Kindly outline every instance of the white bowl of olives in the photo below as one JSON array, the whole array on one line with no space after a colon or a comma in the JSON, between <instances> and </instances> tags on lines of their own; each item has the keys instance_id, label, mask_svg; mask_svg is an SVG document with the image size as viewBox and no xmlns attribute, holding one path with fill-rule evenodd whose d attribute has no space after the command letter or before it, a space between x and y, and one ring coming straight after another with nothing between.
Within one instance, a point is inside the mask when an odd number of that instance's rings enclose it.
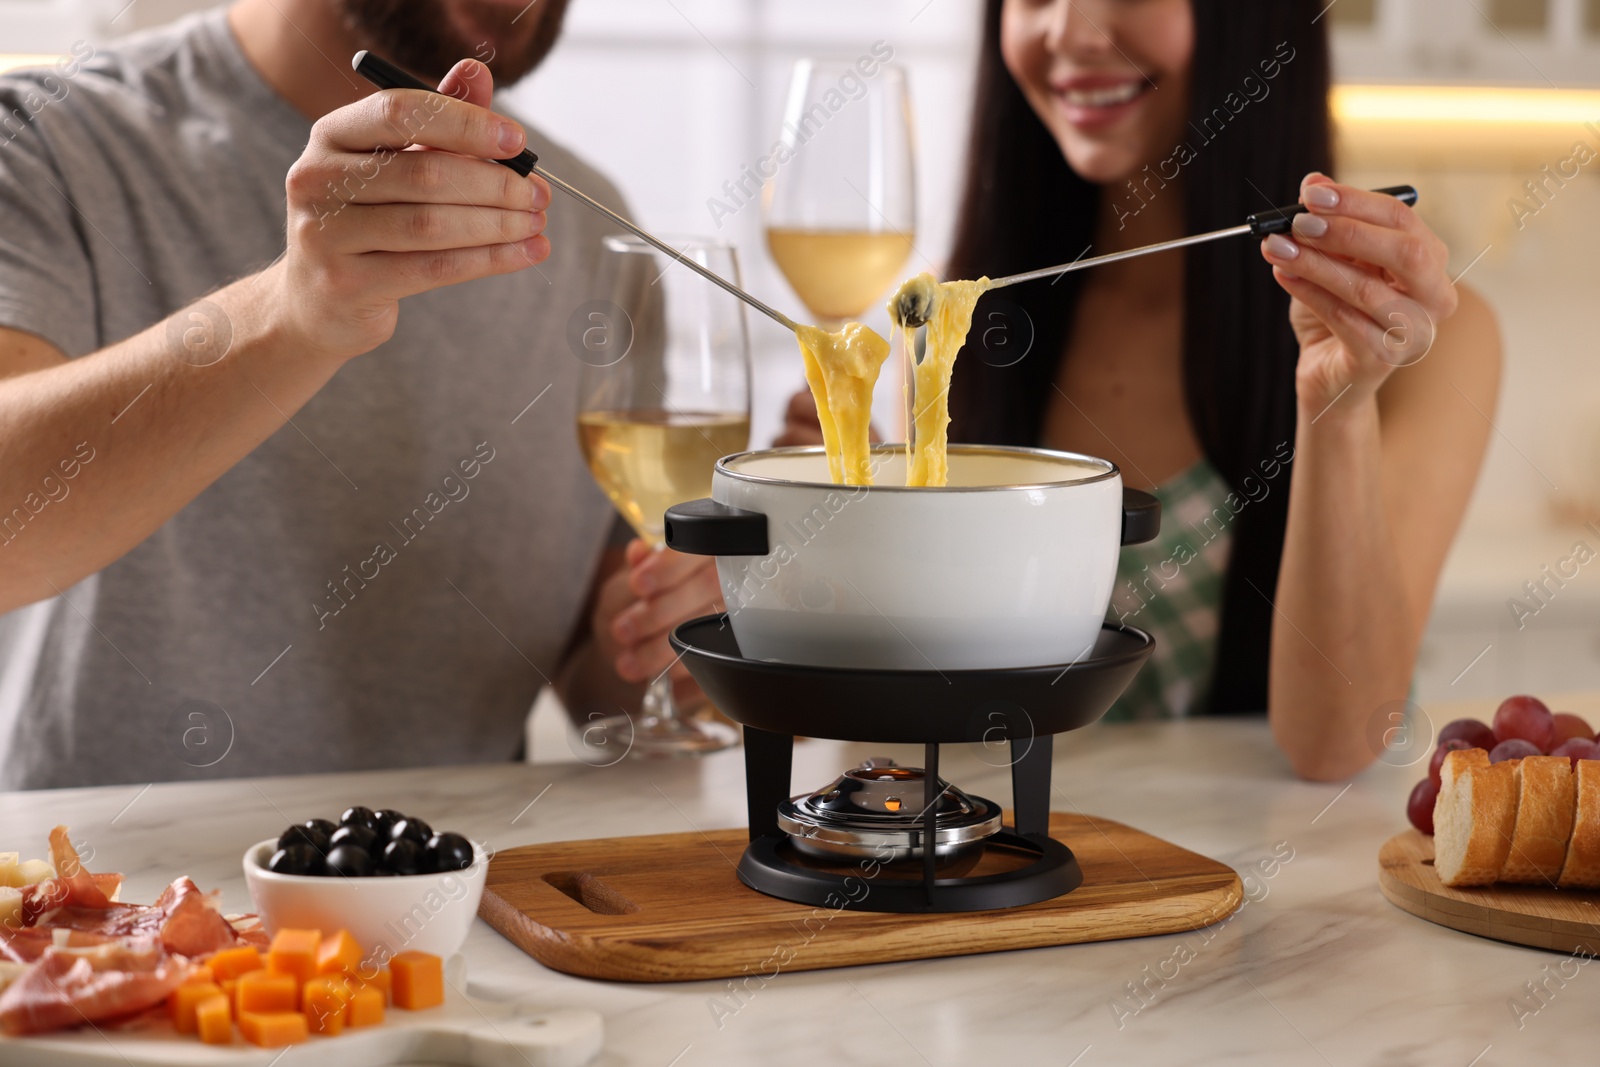
<instances>
[{"instance_id":1,"label":"white bowl of olives","mask_svg":"<svg viewBox=\"0 0 1600 1067\"><path fill-rule=\"evenodd\" d=\"M357 805L343 812L338 823L314 818L288 828L279 837L258 842L244 853L243 869L253 904L269 933L286 928L349 931L380 967L397 952L412 950L448 957L461 949L477 912L487 875L488 852L457 833L436 833L423 820L389 809L377 811Z\"/></svg>"}]
</instances>

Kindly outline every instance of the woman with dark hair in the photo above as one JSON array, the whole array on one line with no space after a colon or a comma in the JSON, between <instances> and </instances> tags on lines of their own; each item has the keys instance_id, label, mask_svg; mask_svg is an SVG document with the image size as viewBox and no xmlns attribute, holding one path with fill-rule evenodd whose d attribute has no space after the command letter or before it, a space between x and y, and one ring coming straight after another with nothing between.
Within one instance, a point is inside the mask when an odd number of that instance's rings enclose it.
<instances>
[{"instance_id":1,"label":"woman with dark hair","mask_svg":"<svg viewBox=\"0 0 1600 1067\"><path fill-rule=\"evenodd\" d=\"M1297 198L1306 208L1289 235L1213 242L990 293L980 302L951 386L952 440L1045 446L1112 459L1128 484L1154 491L1164 505L1160 539L1123 551L1111 616L1154 632L1158 650L1111 717L1268 712L1276 741L1303 777L1346 778L1377 756L1390 711L1406 696L1437 579L1483 459L1498 385L1500 351L1494 315L1479 297L1451 282L1444 245L1409 206L1331 179L1328 50L1320 0L988 0L964 195L947 278L995 277L1240 224L1248 215ZM783 442L813 439L807 401L797 396Z\"/></svg>"}]
</instances>

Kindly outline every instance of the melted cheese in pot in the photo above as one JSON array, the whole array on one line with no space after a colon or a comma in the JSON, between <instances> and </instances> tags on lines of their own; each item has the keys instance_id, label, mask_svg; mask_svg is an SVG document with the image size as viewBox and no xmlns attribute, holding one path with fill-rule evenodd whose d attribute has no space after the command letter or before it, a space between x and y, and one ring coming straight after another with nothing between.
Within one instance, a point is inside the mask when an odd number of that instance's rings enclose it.
<instances>
[{"instance_id":1,"label":"melted cheese in pot","mask_svg":"<svg viewBox=\"0 0 1600 1067\"><path fill-rule=\"evenodd\" d=\"M814 326L800 326L797 333L804 361L806 377L815 401L833 482L854 485L872 485L870 466L870 424L873 392L882 365L891 348L879 334L860 323L851 323L835 334Z\"/></svg>"}]
</instances>

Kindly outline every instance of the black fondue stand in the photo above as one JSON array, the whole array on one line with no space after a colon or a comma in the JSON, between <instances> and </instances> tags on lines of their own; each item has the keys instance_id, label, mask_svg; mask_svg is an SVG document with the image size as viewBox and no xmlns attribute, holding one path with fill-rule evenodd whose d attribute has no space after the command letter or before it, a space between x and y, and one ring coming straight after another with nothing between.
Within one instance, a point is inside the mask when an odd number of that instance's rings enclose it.
<instances>
[{"instance_id":1,"label":"black fondue stand","mask_svg":"<svg viewBox=\"0 0 1600 1067\"><path fill-rule=\"evenodd\" d=\"M812 666L748 659L741 654L726 615L711 615L683 623L669 637L691 674L718 708L743 727L750 844L738 864L738 876L746 885L774 897L811 905L881 912L961 912L1014 907L1051 899L1079 887L1084 876L1070 848L1048 835L1054 735L1096 722L1130 683L1154 647L1149 633L1107 622L1092 652L1071 664L1005 669L955 670L887 670ZM778 821L779 807L790 798L794 740L796 735L885 744L921 743L924 748L920 878L889 875L867 859L852 873L800 861ZM1033 858L1019 868L986 875L940 877L936 870L936 803L944 787L938 772L942 743L1008 744L1015 820L985 840L985 849L1002 848ZM665 540L677 551L715 555L767 555L766 516L703 499L668 509ZM1122 544L1150 540L1159 529L1159 505L1151 495L1125 488Z\"/></svg>"}]
</instances>

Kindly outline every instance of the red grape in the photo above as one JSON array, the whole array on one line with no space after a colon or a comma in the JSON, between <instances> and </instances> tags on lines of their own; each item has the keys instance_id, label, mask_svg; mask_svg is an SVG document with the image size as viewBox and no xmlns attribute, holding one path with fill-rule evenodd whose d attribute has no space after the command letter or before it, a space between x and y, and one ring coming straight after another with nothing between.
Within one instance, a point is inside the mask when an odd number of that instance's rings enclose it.
<instances>
[{"instance_id":1,"label":"red grape","mask_svg":"<svg viewBox=\"0 0 1600 1067\"><path fill-rule=\"evenodd\" d=\"M1440 743L1433 755L1429 767L1429 778L1436 789L1440 788L1441 782L1442 765L1447 754L1451 751L1470 749L1476 747L1460 739L1450 739Z\"/></svg>"},{"instance_id":2,"label":"red grape","mask_svg":"<svg viewBox=\"0 0 1600 1067\"><path fill-rule=\"evenodd\" d=\"M1591 760L1600 759L1600 744L1588 739L1576 737L1568 739L1553 747L1549 754L1553 756L1566 756L1570 758L1574 771L1580 759Z\"/></svg>"},{"instance_id":3,"label":"red grape","mask_svg":"<svg viewBox=\"0 0 1600 1067\"><path fill-rule=\"evenodd\" d=\"M1433 780L1425 778L1417 783L1410 794L1407 804L1407 816L1413 826L1423 833L1431 836L1434 831L1433 819L1435 802L1439 792L1439 787Z\"/></svg>"},{"instance_id":4,"label":"red grape","mask_svg":"<svg viewBox=\"0 0 1600 1067\"><path fill-rule=\"evenodd\" d=\"M1490 763L1497 763L1508 760L1543 754L1539 748L1531 742L1521 738L1511 738L1497 745L1489 754Z\"/></svg>"},{"instance_id":5,"label":"red grape","mask_svg":"<svg viewBox=\"0 0 1600 1067\"><path fill-rule=\"evenodd\" d=\"M1552 744L1558 745L1570 738L1594 739L1595 735L1586 720L1579 716L1571 713L1556 713L1552 716L1554 728Z\"/></svg>"},{"instance_id":6,"label":"red grape","mask_svg":"<svg viewBox=\"0 0 1600 1067\"><path fill-rule=\"evenodd\" d=\"M1496 711L1493 720L1493 731L1497 741L1502 742L1512 739L1525 739L1544 753L1553 743L1554 725L1553 718L1547 706L1535 697L1520 695L1507 698Z\"/></svg>"},{"instance_id":7,"label":"red grape","mask_svg":"<svg viewBox=\"0 0 1600 1067\"><path fill-rule=\"evenodd\" d=\"M1458 739L1468 742L1469 747L1478 747L1489 751L1499 742L1493 730L1486 724L1474 719L1464 718L1451 721L1439 731L1437 743L1442 745L1446 741Z\"/></svg>"}]
</instances>

